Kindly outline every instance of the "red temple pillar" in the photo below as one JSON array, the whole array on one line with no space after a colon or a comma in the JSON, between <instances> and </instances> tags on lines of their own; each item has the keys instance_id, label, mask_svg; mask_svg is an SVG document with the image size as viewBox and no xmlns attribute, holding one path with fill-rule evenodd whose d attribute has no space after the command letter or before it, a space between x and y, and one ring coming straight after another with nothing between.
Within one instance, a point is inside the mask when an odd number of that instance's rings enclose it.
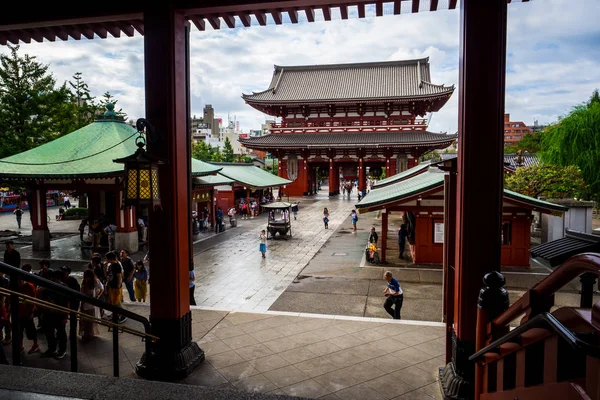
<instances>
[{"instance_id":1,"label":"red temple pillar","mask_svg":"<svg viewBox=\"0 0 600 400\"><path fill-rule=\"evenodd\" d=\"M334 167L334 163L332 158L330 158L329 161L329 196L332 196L336 194L339 185L336 185L336 168Z\"/></svg>"},{"instance_id":2,"label":"red temple pillar","mask_svg":"<svg viewBox=\"0 0 600 400\"><path fill-rule=\"evenodd\" d=\"M160 338L152 347L152 354L144 354L136 366L137 373L150 379L175 380L185 378L204 358L204 353L192 338L192 315L190 309L189 274L193 268L191 256L190 199L191 154L187 127L188 99L188 44L189 26L183 13L174 10L169 3L152 3L147 3L144 13L144 45L146 117L153 126L156 137L148 140L148 150L153 156L165 160L165 164L159 166L159 184L162 207L150 208L149 213L149 247L152 259L150 269L153 285L150 306L150 321L152 325L152 333Z\"/></svg>"},{"instance_id":3,"label":"red temple pillar","mask_svg":"<svg viewBox=\"0 0 600 400\"><path fill-rule=\"evenodd\" d=\"M282 157L280 157L278 163L278 176L287 179L287 160L282 159ZM282 199L285 194L287 188L279 187L278 194Z\"/></svg>"},{"instance_id":4,"label":"red temple pillar","mask_svg":"<svg viewBox=\"0 0 600 400\"><path fill-rule=\"evenodd\" d=\"M501 252L500 232L501 228L503 178L503 143L507 5L506 0L492 0L484 2L476 0L462 0L461 5L461 14L459 82L459 108L456 212L454 217L456 222L455 279L452 361L443 371L441 378L446 398L473 398L474 363L467 359L475 350L477 301L484 274L500 268ZM491 127L488 135L480 135L480 128L485 124Z\"/></svg>"},{"instance_id":5,"label":"red temple pillar","mask_svg":"<svg viewBox=\"0 0 600 400\"><path fill-rule=\"evenodd\" d=\"M31 216L32 228L32 249L35 251L50 251L50 233L48 229L47 219L46 196L47 189L42 186L35 186L27 190L28 203Z\"/></svg>"},{"instance_id":6,"label":"red temple pillar","mask_svg":"<svg viewBox=\"0 0 600 400\"><path fill-rule=\"evenodd\" d=\"M381 239L381 262L385 262L386 260L387 244L388 222L388 214L387 209L383 209L381 214L382 218Z\"/></svg>"},{"instance_id":7,"label":"red temple pillar","mask_svg":"<svg viewBox=\"0 0 600 400\"><path fill-rule=\"evenodd\" d=\"M386 159L385 168L386 178L390 176L390 164L391 162L389 156L386 151Z\"/></svg>"},{"instance_id":8,"label":"red temple pillar","mask_svg":"<svg viewBox=\"0 0 600 400\"><path fill-rule=\"evenodd\" d=\"M361 191L365 191L366 193L366 183L365 170L365 166L363 161L363 157L359 158L358 175L358 190Z\"/></svg>"}]
</instances>

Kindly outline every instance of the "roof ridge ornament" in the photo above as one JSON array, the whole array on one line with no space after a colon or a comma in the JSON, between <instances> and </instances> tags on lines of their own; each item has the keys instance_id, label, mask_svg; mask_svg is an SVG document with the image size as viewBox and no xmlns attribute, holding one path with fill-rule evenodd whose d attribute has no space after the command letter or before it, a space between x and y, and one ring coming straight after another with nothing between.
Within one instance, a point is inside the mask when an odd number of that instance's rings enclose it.
<instances>
[{"instance_id":1,"label":"roof ridge ornament","mask_svg":"<svg viewBox=\"0 0 600 400\"><path fill-rule=\"evenodd\" d=\"M118 114L118 113L114 111L115 107L115 104L111 102L107 102L105 105L106 110L101 116L97 116L96 121L109 121L120 122L124 123L125 122L125 118L119 115Z\"/></svg>"}]
</instances>

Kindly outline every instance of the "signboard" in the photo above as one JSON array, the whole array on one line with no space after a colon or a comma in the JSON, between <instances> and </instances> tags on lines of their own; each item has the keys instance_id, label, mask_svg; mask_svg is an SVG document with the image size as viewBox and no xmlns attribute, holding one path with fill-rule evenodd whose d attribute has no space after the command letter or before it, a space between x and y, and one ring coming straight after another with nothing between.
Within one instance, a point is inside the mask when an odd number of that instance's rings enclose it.
<instances>
[{"instance_id":1,"label":"signboard","mask_svg":"<svg viewBox=\"0 0 600 400\"><path fill-rule=\"evenodd\" d=\"M194 201L197 202L203 202L210 201L211 196L210 195L210 191L198 191L194 193Z\"/></svg>"},{"instance_id":2,"label":"signboard","mask_svg":"<svg viewBox=\"0 0 600 400\"><path fill-rule=\"evenodd\" d=\"M247 139L249 135L247 134L239 134L239 138L242 139Z\"/></svg>"},{"instance_id":3,"label":"signboard","mask_svg":"<svg viewBox=\"0 0 600 400\"><path fill-rule=\"evenodd\" d=\"M444 241L444 223L434 223L434 243L443 243Z\"/></svg>"}]
</instances>

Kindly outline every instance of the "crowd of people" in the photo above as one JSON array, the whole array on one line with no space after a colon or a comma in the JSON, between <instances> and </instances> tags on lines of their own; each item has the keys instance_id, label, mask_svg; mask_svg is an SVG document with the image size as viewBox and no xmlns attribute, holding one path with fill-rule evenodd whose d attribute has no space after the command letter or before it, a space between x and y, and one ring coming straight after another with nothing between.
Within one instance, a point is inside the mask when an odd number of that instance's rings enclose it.
<instances>
[{"instance_id":1,"label":"crowd of people","mask_svg":"<svg viewBox=\"0 0 600 400\"><path fill-rule=\"evenodd\" d=\"M12 329L11 307L19 307L19 326L26 338L32 342L32 346L25 352L22 332L20 342L22 354L32 355L41 351L38 337L41 333L45 337L46 347L42 357L64 358L67 350L67 337L66 326L68 319L68 309L87 315L95 319L80 318L78 332L82 340L89 341L99 335L98 318L113 319L122 324L127 318L119 314L115 319L110 315L104 315L104 310L92 304L66 297L52 290L23 280L18 281L18 291L23 295L41 300L64 309L54 309L41 306L29 301L24 301L17 305L11 304L9 296L0 293L0 363L6 363L3 346L13 342ZM93 254L84 272L81 284L71 273L71 268L64 266L58 269L52 269L50 260L43 259L38 262L40 270L34 271L31 264L21 264L20 254L14 247L14 242L7 241L4 256L4 263L47 279L91 297L98 299L114 306L121 307L123 300L123 286L131 302L145 302L148 296L149 273L144 263L148 261L148 253L143 260L132 261L127 250L107 252L103 257L98 252ZM10 285L9 278L0 273L0 287L8 289Z\"/></svg>"}]
</instances>

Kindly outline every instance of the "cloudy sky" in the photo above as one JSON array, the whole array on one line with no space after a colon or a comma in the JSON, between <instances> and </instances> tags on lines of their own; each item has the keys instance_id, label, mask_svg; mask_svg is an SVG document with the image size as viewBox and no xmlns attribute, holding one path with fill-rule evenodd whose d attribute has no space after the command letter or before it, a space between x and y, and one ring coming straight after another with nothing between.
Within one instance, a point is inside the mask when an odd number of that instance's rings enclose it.
<instances>
[{"instance_id":1,"label":"cloudy sky","mask_svg":"<svg viewBox=\"0 0 600 400\"><path fill-rule=\"evenodd\" d=\"M332 9L334 21L293 24L259 26L213 31L208 23L205 33L192 29L192 114L201 115L204 104L212 104L218 116L226 120L228 115L238 120L242 130L259 129L266 116L243 103L240 94L267 89L275 65L300 65L397 60L429 56L433 83L450 85L458 83L458 36L459 10L449 10L373 18L340 20L338 9ZM596 0L534 0L528 3L509 4L506 110L514 121L548 123L567 113L572 106L587 100L594 89L600 87L600 1ZM50 69L60 83L70 79L75 72L82 72L94 96L100 96L108 90L119 100L119 105L133 119L144 116L143 38L136 33L134 37L23 44L21 50L50 65ZM430 131L454 132L457 128L457 92L441 111L431 117ZM367 8L367 15L374 15L374 10ZM317 11L317 20L323 16Z\"/></svg>"}]
</instances>

